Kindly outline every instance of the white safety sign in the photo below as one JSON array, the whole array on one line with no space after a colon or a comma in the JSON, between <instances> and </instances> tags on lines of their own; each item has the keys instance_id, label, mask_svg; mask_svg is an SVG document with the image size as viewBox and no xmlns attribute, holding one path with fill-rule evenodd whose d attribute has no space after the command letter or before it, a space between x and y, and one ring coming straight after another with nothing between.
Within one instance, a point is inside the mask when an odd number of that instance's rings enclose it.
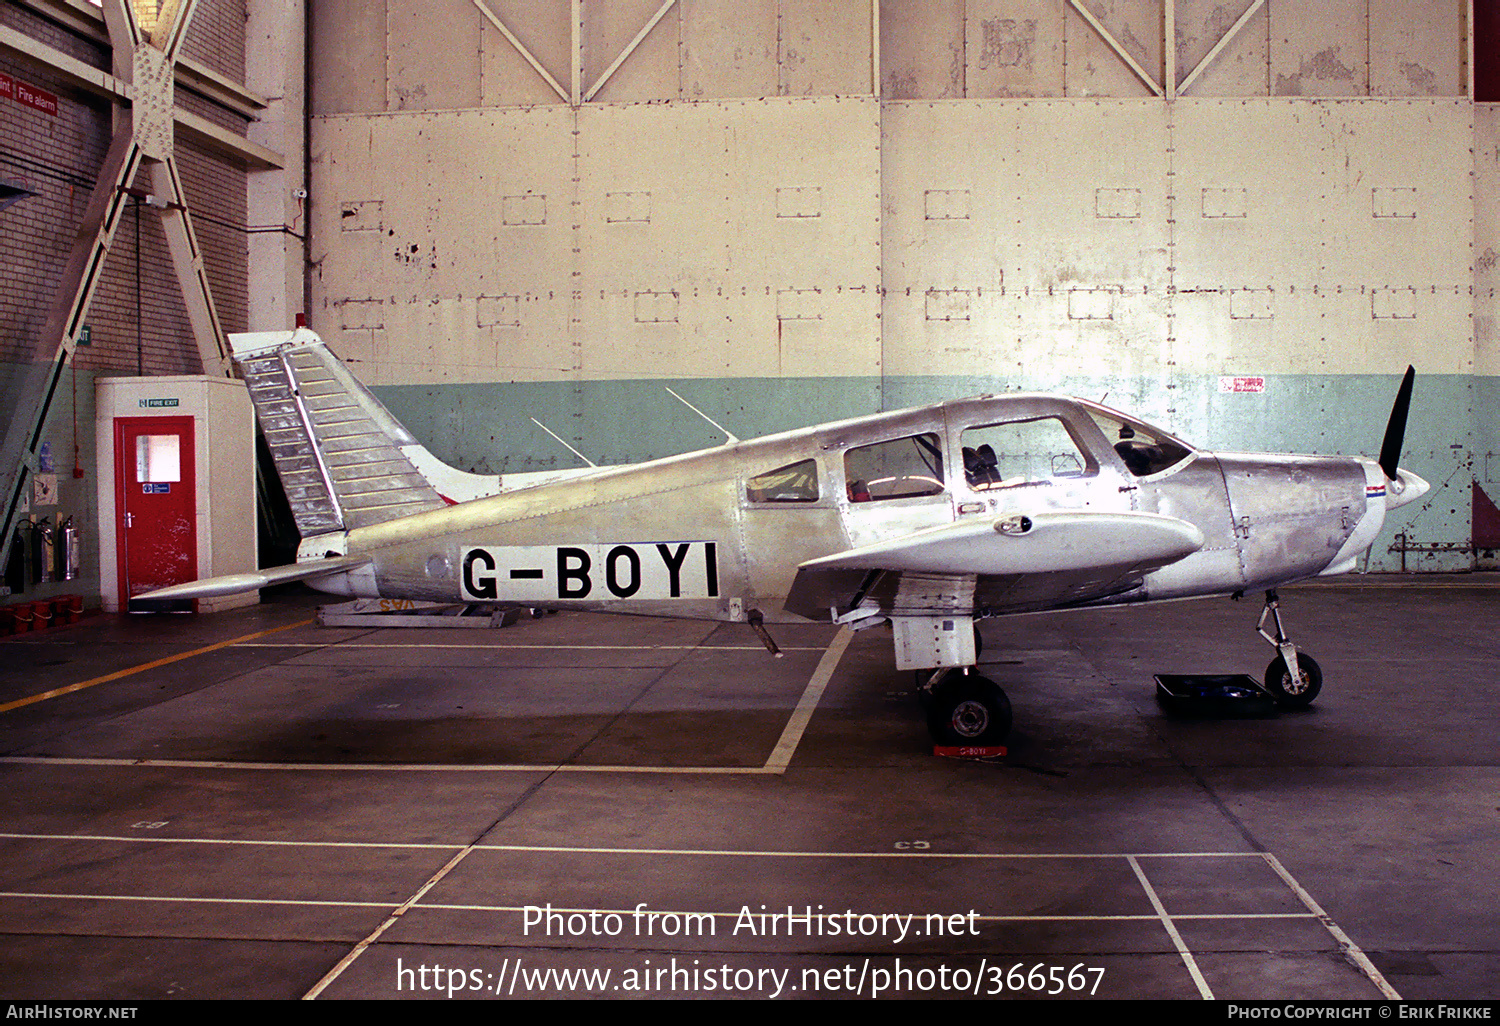
<instances>
[{"instance_id":1,"label":"white safety sign","mask_svg":"<svg viewBox=\"0 0 1500 1026\"><path fill-rule=\"evenodd\" d=\"M717 598L719 593L716 543L708 541L672 541L543 546L490 546L466 548L462 551L460 593L465 601L543 602L570 599L587 599L607 601Z\"/></svg>"}]
</instances>

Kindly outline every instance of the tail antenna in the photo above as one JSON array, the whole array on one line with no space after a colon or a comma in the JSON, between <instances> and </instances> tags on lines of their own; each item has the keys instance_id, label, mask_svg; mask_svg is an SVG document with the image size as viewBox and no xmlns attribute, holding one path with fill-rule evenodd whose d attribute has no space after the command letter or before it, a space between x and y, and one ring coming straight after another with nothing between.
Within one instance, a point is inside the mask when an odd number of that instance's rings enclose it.
<instances>
[{"instance_id":1,"label":"tail antenna","mask_svg":"<svg viewBox=\"0 0 1500 1026\"><path fill-rule=\"evenodd\" d=\"M739 438L720 425L669 387L664 386L668 392L720 432L726 436L726 444L740 442Z\"/></svg>"},{"instance_id":2,"label":"tail antenna","mask_svg":"<svg viewBox=\"0 0 1500 1026\"><path fill-rule=\"evenodd\" d=\"M591 468L597 468L597 464L590 460L566 441L535 418L532 416L531 421L539 427L555 440L568 449L571 453L584 462Z\"/></svg>"}]
</instances>

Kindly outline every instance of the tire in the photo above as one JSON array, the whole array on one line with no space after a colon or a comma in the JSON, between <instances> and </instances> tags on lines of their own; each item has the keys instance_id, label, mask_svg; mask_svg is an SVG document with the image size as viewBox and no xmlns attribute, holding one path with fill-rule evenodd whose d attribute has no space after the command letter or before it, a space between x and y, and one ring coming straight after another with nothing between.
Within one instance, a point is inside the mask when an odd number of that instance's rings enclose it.
<instances>
[{"instance_id":1,"label":"tire","mask_svg":"<svg viewBox=\"0 0 1500 1026\"><path fill-rule=\"evenodd\" d=\"M1297 709L1306 708L1312 704L1320 692L1322 684L1321 668L1313 658L1299 651L1297 660L1305 681L1305 688L1299 693L1293 693L1291 676L1282 657L1278 655L1267 667L1264 684L1280 708Z\"/></svg>"},{"instance_id":2,"label":"tire","mask_svg":"<svg viewBox=\"0 0 1500 1026\"><path fill-rule=\"evenodd\" d=\"M1012 725L1012 709L1005 692L990 680L976 674L954 670L938 686L927 710L929 730L935 743L950 746L988 746L1000 744L1009 733Z\"/></svg>"}]
</instances>

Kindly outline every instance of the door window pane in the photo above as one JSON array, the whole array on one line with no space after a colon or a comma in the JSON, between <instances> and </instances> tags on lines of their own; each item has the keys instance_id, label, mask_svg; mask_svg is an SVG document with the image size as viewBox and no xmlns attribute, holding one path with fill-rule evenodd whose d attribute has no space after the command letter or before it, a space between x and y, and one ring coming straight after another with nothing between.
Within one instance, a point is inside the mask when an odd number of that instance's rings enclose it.
<instances>
[{"instance_id":1,"label":"door window pane","mask_svg":"<svg viewBox=\"0 0 1500 1026\"><path fill-rule=\"evenodd\" d=\"M175 434L137 436L136 451L136 481L143 483L156 483L177 482L181 480L180 454L180 437Z\"/></svg>"},{"instance_id":2,"label":"door window pane","mask_svg":"<svg viewBox=\"0 0 1500 1026\"><path fill-rule=\"evenodd\" d=\"M1041 418L1002 424L988 425L966 429L961 435L966 477L972 488L983 490L1059 478L1082 477L1096 472L1097 466L1073 439L1065 424L1059 418Z\"/></svg>"}]
</instances>

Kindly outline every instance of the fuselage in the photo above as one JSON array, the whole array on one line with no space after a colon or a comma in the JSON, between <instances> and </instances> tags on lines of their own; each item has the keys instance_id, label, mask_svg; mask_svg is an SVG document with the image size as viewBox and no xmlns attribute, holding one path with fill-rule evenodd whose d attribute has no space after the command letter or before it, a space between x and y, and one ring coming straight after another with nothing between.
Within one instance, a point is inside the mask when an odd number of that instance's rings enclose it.
<instances>
[{"instance_id":1,"label":"fuselage","mask_svg":"<svg viewBox=\"0 0 1500 1026\"><path fill-rule=\"evenodd\" d=\"M1155 513L1192 523L1206 539L1199 550L1124 587L1079 579L1063 605L1148 601L1262 589L1348 568L1376 537L1387 506L1384 474L1364 458L1210 453L1125 415L1085 401L1042 395L979 397L832 423L508 492L349 531L345 551L372 557L367 569L325 580L319 586L335 593L448 601L482 601L736 621L758 612L768 621L827 617L819 608L784 608L800 563L967 518L1068 510ZM1016 576L978 580L974 601L977 616L1058 607L1056 582Z\"/></svg>"}]
</instances>

